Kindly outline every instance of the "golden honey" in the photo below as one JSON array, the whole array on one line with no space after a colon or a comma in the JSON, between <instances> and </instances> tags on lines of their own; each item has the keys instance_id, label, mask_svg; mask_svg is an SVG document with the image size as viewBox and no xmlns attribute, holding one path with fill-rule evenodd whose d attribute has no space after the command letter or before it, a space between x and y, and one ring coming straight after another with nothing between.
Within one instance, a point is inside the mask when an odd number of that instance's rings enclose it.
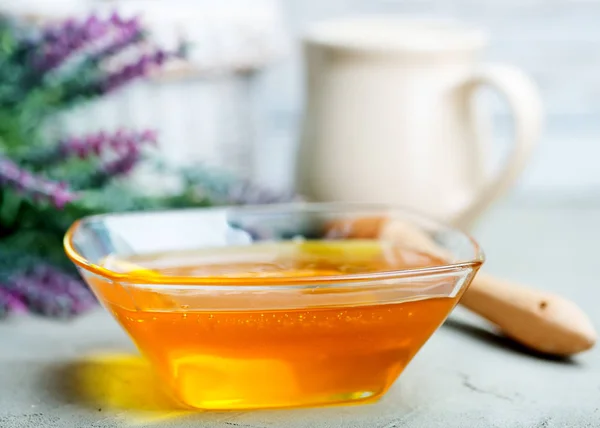
<instances>
[{"instance_id":1,"label":"golden honey","mask_svg":"<svg viewBox=\"0 0 600 428\"><path fill-rule=\"evenodd\" d=\"M378 303L376 296L356 305L340 304L327 307L302 307L302 300L295 304L295 295L285 293L273 298L267 308L256 295L238 300L237 308L227 304L202 307L202 298L186 300L185 294L160 295L160 291L140 292L97 277L91 281L94 289L144 354L168 383L179 401L190 407L205 409L235 409L316 405L377 398L386 391L420 348L443 321L457 302L458 296L409 299L395 302ZM217 288L220 280L240 277L269 278L276 278L305 277L370 273L442 265L441 261L429 255L398 247L386 248L376 242L348 241L330 242L311 242L267 244L221 249L147 255L126 259L107 258L106 267L159 277L212 277Z\"/></svg>"}]
</instances>

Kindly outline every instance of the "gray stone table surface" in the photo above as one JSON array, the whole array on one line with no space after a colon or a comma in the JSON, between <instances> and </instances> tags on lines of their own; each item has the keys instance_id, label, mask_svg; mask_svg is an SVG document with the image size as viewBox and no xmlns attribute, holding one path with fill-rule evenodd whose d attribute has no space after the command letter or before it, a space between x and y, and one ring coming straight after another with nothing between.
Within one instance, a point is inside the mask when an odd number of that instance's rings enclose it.
<instances>
[{"instance_id":1,"label":"gray stone table surface","mask_svg":"<svg viewBox=\"0 0 600 428\"><path fill-rule=\"evenodd\" d=\"M595 349L568 361L549 360L528 354L493 334L484 322L459 308L425 346L385 397L375 404L329 408L273 411L184 413L169 408L149 380L139 360L100 357L134 352L127 338L107 314L100 310L67 323L22 317L0 322L0 428L48 427L101 428L138 426L183 427L253 427L378 428L411 427L417 428L512 427L544 428L559 427L600 427L600 349ZM476 232L488 256L487 271L559 292L579 303L592 317L596 325L600 325L598 270L598 243L600 239L600 208L507 208L496 209Z\"/></svg>"}]
</instances>

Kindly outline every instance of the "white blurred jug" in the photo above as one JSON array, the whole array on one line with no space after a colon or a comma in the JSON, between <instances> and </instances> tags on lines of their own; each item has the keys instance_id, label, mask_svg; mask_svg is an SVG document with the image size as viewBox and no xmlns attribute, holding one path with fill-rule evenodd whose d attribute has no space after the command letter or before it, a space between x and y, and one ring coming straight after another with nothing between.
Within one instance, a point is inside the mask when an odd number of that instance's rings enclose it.
<instances>
[{"instance_id":1,"label":"white blurred jug","mask_svg":"<svg viewBox=\"0 0 600 428\"><path fill-rule=\"evenodd\" d=\"M375 17L361 17L318 23L305 37L305 57L307 65L307 96L303 130L297 168L297 184L299 192L311 199L325 201L390 203L412 207L468 230L490 204L509 189L523 169L538 138L541 126L541 102L534 84L519 70L507 65L480 64L478 56L487 43L483 33L459 24L441 21ZM514 115L514 144L511 152L495 177L485 172L490 136L487 132L489 124L475 107L473 93L484 85L492 86L504 96Z\"/></svg>"}]
</instances>

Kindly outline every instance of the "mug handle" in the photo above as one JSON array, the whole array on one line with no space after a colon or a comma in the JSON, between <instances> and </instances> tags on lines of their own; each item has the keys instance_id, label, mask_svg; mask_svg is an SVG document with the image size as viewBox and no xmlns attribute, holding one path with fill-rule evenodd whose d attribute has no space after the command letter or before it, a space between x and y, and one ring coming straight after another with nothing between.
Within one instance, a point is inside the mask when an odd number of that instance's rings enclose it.
<instances>
[{"instance_id":1,"label":"mug handle","mask_svg":"<svg viewBox=\"0 0 600 428\"><path fill-rule=\"evenodd\" d=\"M454 220L454 224L464 229L471 228L478 216L509 189L524 169L529 158L540 136L542 124L542 105L541 98L535 84L529 77L516 67L502 64L489 64L477 69L468 79L466 83L468 92L474 91L484 85L488 85L494 88L504 96L514 116L514 146L495 178L481 188L470 205L459 214Z\"/></svg>"}]
</instances>

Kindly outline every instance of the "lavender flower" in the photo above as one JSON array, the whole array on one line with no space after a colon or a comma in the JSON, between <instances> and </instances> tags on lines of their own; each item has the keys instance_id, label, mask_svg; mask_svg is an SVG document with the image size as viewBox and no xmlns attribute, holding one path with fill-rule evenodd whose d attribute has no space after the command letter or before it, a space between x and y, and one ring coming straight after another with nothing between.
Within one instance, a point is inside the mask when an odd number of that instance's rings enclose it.
<instances>
[{"instance_id":1,"label":"lavender flower","mask_svg":"<svg viewBox=\"0 0 600 428\"><path fill-rule=\"evenodd\" d=\"M68 157L74 156L85 159L91 156L98 156L110 150L120 154L126 154L133 150L138 150L144 144L156 144L157 138L156 132L152 130L146 130L141 132L126 130L120 130L111 134L104 132L100 132L86 135L82 137L70 137L59 142L56 146L52 147L45 151L37 151L29 155L24 157L24 161L30 164L38 166L47 166L61 161Z\"/></svg>"},{"instance_id":2,"label":"lavender flower","mask_svg":"<svg viewBox=\"0 0 600 428\"><path fill-rule=\"evenodd\" d=\"M110 45L93 55L90 59L97 61L119 52L122 49L142 39L142 33L140 25L137 19L125 20L121 18L115 13L110 18L102 20L94 14L81 23L73 20L69 20L57 26L47 27L42 34L42 46L34 60L34 65L37 70L44 72L51 70L59 66L69 57L92 43L100 40L111 33L116 33L116 40Z\"/></svg>"},{"instance_id":3,"label":"lavender flower","mask_svg":"<svg viewBox=\"0 0 600 428\"><path fill-rule=\"evenodd\" d=\"M160 49L148 54L142 55L134 62L125 66L119 70L106 76L99 84L99 92L102 94L110 92L115 90L139 78L145 77L154 69L163 66L167 60L178 57L184 56L184 45L174 52L170 52Z\"/></svg>"},{"instance_id":4,"label":"lavender flower","mask_svg":"<svg viewBox=\"0 0 600 428\"><path fill-rule=\"evenodd\" d=\"M0 156L0 185L5 185L11 187L20 193L26 194L35 200L46 200L53 204L56 208L61 209L70 202L76 199L76 195L69 191L65 183L51 181L40 177L20 168L14 163L8 159Z\"/></svg>"},{"instance_id":5,"label":"lavender flower","mask_svg":"<svg viewBox=\"0 0 600 428\"><path fill-rule=\"evenodd\" d=\"M91 62L98 63L105 59L117 54L145 39L145 33L142 28L137 19L132 19L134 20L124 22L119 20L121 27L117 29L116 34L111 42L90 56L88 60Z\"/></svg>"},{"instance_id":6,"label":"lavender flower","mask_svg":"<svg viewBox=\"0 0 600 428\"><path fill-rule=\"evenodd\" d=\"M65 79L52 82L60 87L60 102L66 105L88 98L100 96L123 86L139 78L147 76L153 69L161 67L169 59L185 56L186 47L183 43L174 51L167 51L159 49L149 53L142 54L138 59L116 71L107 74L99 68L99 63L137 44L145 39L145 33L137 17L127 20L116 14L103 21L94 15L82 22L68 21L57 27L46 29L42 37L41 45L33 55L33 69L35 75L30 77L31 82L42 83L46 73L58 68L76 53L84 53L75 69L77 79Z\"/></svg>"},{"instance_id":7,"label":"lavender flower","mask_svg":"<svg viewBox=\"0 0 600 428\"><path fill-rule=\"evenodd\" d=\"M48 289L53 291L58 295L63 294L73 299L72 313L78 313L84 311L95 305L96 299L89 289L78 279L48 264L38 264L24 276L28 279L42 285Z\"/></svg>"},{"instance_id":8,"label":"lavender flower","mask_svg":"<svg viewBox=\"0 0 600 428\"><path fill-rule=\"evenodd\" d=\"M10 313L20 313L27 312L27 308L20 296L16 293L7 289L6 285L0 284L0 319L6 316Z\"/></svg>"},{"instance_id":9,"label":"lavender flower","mask_svg":"<svg viewBox=\"0 0 600 428\"><path fill-rule=\"evenodd\" d=\"M45 315L59 317L67 317L81 313L96 305L96 299L86 286L80 281L56 268L42 262L37 264L33 268L27 269L12 276L0 286L0 308L5 307L7 312L16 312L26 308L33 312Z\"/></svg>"},{"instance_id":10,"label":"lavender flower","mask_svg":"<svg viewBox=\"0 0 600 428\"><path fill-rule=\"evenodd\" d=\"M46 289L39 283L33 281L25 277L18 277L9 282L9 289L16 293L18 293L31 312L56 317L67 317L72 313L73 301L71 297L64 295L57 295L51 290Z\"/></svg>"},{"instance_id":11,"label":"lavender flower","mask_svg":"<svg viewBox=\"0 0 600 428\"><path fill-rule=\"evenodd\" d=\"M73 54L78 51L92 41L100 38L107 34L111 28L111 21L106 21L100 20L97 16L93 15L80 23L70 20L63 23L60 26L47 28L44 32L42 38L44 42L40 51L34 60L34 66L39 70L45 72L57 67Z\"/></svg>"},{"instance_id":12,"label":"lavender flower","mask_svg":"<svg viewBox=\"0 0 600 428\"><path fill-rule=\"evenodd\" d=\"M111 177L125 175L131 172L139 160L140 158L140 153L136 148L132 148L131 150L123 155L119 158L102 166L99 171L100 175Z\"/></svg>"},{"instance_id":13,"label":"lavender flower","mask_svg":"<svg viewBox=\"0 0 600 428\"><path fill-rule=\"evenodd\" d=\"M90 308L94 304L84 300L80 300L64 292L58 292L46 283L37 278L24 275L13 278L7 285L8 290L20 296L20 298L30 311L45 315L64 318L81 313Z\"/></svg>"},{"instance_id":14,"label":"lavender flower","mask_svg":"<svg viewBox=\"0 0 600 428\"><path fill-rule=\"evenodd\" d=\"M126 152L121 154L114 160L101 165L98 169L91 174L77 181L77 188L98 188L103 186L111 180L117 177L129 174L137 164L141 158L141 152L137 146L130 146Z\"/></svg>"}]
</instances>

